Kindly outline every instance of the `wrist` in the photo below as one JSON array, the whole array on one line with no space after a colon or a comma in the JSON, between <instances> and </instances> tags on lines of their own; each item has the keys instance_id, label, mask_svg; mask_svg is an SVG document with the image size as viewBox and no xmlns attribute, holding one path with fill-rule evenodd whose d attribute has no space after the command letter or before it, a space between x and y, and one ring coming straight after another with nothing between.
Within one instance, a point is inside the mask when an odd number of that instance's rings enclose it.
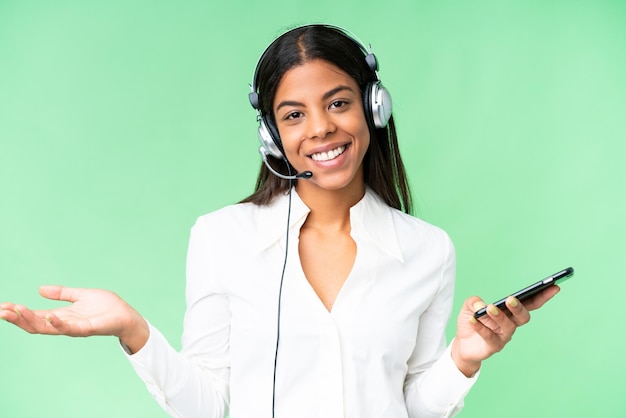
<instances>
[{"instance_id":1,"label":"wrist","mask_svg":"<svg viewBox=\"0 0 626 418\"><path fill-rule=\"evenodd\" d=\"M127 326L125 326L118 336L121 343L129 354L133 354L140 350L146 343L150 335L149 327L145 319L141 316L137 314L132 318Z\"/></svg>"},{"instance_id":2,"label":"wrist","mask_svg":"<svg viewBox=\"0 0 626 418\"><path fill-rule=\"evenodd\" d=\"M483 361L477 360L468 359L461 355L458 341L455 339L452 343L451 352L451 356L453 361L460 372L464 374L468 378L473 376L480 368Z\"/></svg>"}]
</instances>

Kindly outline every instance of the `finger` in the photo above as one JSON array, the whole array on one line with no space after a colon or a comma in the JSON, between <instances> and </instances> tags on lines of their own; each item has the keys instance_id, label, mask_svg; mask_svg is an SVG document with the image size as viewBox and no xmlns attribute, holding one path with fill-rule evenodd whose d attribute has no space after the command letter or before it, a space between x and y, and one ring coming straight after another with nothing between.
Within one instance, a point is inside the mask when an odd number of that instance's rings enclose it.
<instances>
[{"instance_id":1,"label":"finger","mask_svg":"<svg viewBox=\"0 0 626 418\"><path fill-rule=\"evenodd\" d=\"M26 331L30 333L50 333L48 332L42 332L46 327L45 321L41 317L37 316L34 312L24 306L16 305L15 310L19 318L14 323Z\"/></svg>"},{"instance_id":2,"label":"finger","mask_svg":"<svg viewBox=\"0 0 626 418\"><path fill-rule=\"evenodd\" d=\"M519 300L512 296L510 296L506 301L507 308L511 314L511 318L516 325L519 326L526 324L530 321L530 313L526 308Z\"/></svg>"},{"instance_id":3,"label":"finger","mask_svg":"<svg viewBox=\"0 0 626 418\"><path fill-rule=\"evenodd\" d=\"M31 313L29 309L23 306L19 305L14 305L9 309L3 309L1 313L2 317L7 321L17 326L27 332L32 333L37 333L36 329L32 326L31 322L28 318L29 314ZM23 316L26 314L26 318Z\"/></svg>"},{"instance_id":4,"label":"finger","mask_svg":"<svg viewBox=\"0 0 626 418\"><path fill-rule=\"evenodd\" d=\"M465 308L468 315L475 319L475 314L479 311L483 311L483 312L478 320L483 325L495 332L499 332L499 327L494 322L486 313L487 305L481 298L477 297L472 297L467 299Z\"/></svg>"},{"instance_id":5,"label":"finger","mask_svg":"<svg viewBox=\"0 0 626 418\"><path fill-rule=\"evenodd\" d=\"M17 314L14 312L12 307L7 303L3 303L0 307L0 319L11 322L13 321L9 320L13 318L13 317L17 318Z\"/></svg>"},{"instance_id":6,"label":"finger","mask_svg":"<svg viewBox=\"0 0 626 418\"><path fill-rule=\"evenodd\" d=\"M491 352L497 352L501 350L504 345L501 340L498 334L492 329L483 323L482 321L478 320L472 315L469 320L470 325L475 332L481 337L490 348Z\"/></svg>"},{"instance_id":7,"label":"finger","mask_svg":"<svg viewBox=\"0 0 626 418\"><path fill-rule=\"evenodd\" d=\"M63 286L49 285L44 285L39 288L39 293L44 297L48 299L72 302L72 303L78 300L83 289L72 288Z\"/></svg>"},{"instance_id":8,"label":"finger","mask_svg":"<svg viewBox=\"0 0 626 418\"><path fill-rule=\"evenodd\" d=\"M524 305L526 309L530 311L538 309L551 299L560 291L560 287L557 285L552 285L536 295L524 301Z\"/></svg>"},{"instance_id":9,"label":"finger","mask_svg":"<svg viewBox=\"0 0 626 418\"><path fill-rule=\"evenodd\" d=\"M14 303L6 302L2 302L4 303L0 303L0 312L3 311L13 311L15 304Z\"/></svg>"},{"instance_id":10,"label":"finger","mask_svg":"<svg viewBox=\"0 0 626 418\"><path fill-rule=\"evenodd\" d=\"M516 329L517 325L514 321L505 311L501 310L491 303L487 308L487 314L493 321L496 327L492 327L492 330L498 337L502 346L511 340L512 336Z\"/></svg>"},{"instance_id":11,"label":"finger","mask_svg":"<svg viewBox=\"0 0 626 418\"><path fill-rule=\"evenodd\" d=\"M486 303L479 297L477 296L473 296L465 300L464 306L465 310L472 313L472 314L481 309L485 307L486 307Z\"/></svg>"},{"instance_id":12,"label":"finger","mask_svg":"<svg viewBox=\"0 0 626 418\"><path fill-rule=\"evenodd\" d=\"M82 335L78 328L74 327L69 323L61 319L51 311L51 312L46 313L43 319L47 325L48 330L54 329L54 333L57 334L71 336L78 336Z\"/></svg>"}]
</instances>

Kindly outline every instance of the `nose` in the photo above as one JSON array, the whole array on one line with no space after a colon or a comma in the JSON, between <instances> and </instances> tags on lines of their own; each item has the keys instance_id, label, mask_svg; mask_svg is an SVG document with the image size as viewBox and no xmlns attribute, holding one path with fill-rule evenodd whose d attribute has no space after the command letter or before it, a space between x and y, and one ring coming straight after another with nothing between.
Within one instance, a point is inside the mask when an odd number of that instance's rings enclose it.
<instances>
[{"instance_id":1,"label":"nose","mask_svg":"<svg viewBox=\"0 0 626 418\"><path fill-rule=\"evenodd\" d=\"M331 115L324 111L320 110L319 111L311 112L307 119L307 137L313 139L325 139L329 134L333 133L337 129Z\"/></svg>"}]
</instances>

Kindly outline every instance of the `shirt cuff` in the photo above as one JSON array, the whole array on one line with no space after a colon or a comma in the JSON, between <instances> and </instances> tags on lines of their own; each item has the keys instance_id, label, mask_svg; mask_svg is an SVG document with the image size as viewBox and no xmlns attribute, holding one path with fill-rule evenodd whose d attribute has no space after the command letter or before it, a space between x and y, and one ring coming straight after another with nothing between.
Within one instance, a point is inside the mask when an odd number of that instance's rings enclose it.
<instances>
[{"instance_id":1,"label":"shirt cuff","mask_svg":"<svg viewBox=\"0 0 626 418\"><path fill-rule=\"evenodd\" d=\"M468 378L459 370L451 356L451 348L452 344L451 342L438 361L436 361L428 372L431 378L423 379L419 382L420 386L420 393L424 394L423 399L428 400L428 405L431 410L436 411L446 411L443 416L446 417L454 415L454 413L462 408L464 398L477 380L481 370L476 372L473 376Z\"/></svg>"},{"instance_id":2,"label":"shirt cuff","mask_svg":"<svg viewBox=\"0 0 626 418\"><path fill-rule=\"evenodd\" d=\"M185 369L182 367L171 367L175 363L175 358L177 354L160 331L147 321L149 329L149 336L145 345L135 353L131 353L129 349L120 340L120 345L123 352L138 375L144 382L149 391L160 406L173 417L177 417L180 415L169 405L168 400L180 392L185 381Z\"/></svg>"},{"instance_id":3,"label":"shirt cuff","mask_svg":"<svg viewBox=\"0 0 626 418\"><path fill-rule=\"evenodd\" d=\"M143 347L135 353L131 353L129 349L120 340L120 345L125 355L138 375L143 380L150 391L160 404L166 397L171 396L179 392L185 380L184 371L184 367L172 367L176 362L177 353L170 345L161 332L148 322L149 331L149 335L148 339Z\"/></svg>"}]
</instances>

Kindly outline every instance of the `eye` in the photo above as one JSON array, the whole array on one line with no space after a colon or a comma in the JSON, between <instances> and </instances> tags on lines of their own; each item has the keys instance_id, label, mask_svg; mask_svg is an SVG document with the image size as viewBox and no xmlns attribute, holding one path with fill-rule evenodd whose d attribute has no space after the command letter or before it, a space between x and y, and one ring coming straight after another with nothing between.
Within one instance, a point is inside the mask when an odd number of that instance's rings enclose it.
<instances>
[{"instance_id":1,"label":"eye","mask_svg":"<svg viewBox=\"0 0 626 418\"><path fill-rule=\"evenodd\" d=\"M330 104L330 108L333 109L338 109L346 106L350 103L348 101L344 100L335 100Z\"/></svg>"},{"instance_id":2,"label":"eye","mask_svg":"<svg viewBox=\"0 0 626 418\"><path fill-rule=\"evenodd\" d=\"M294 120L300 118L302 115L302 113L297 111L293 111L285 115L284 119L287 120Z\"/></svg>"}]
</instances>

